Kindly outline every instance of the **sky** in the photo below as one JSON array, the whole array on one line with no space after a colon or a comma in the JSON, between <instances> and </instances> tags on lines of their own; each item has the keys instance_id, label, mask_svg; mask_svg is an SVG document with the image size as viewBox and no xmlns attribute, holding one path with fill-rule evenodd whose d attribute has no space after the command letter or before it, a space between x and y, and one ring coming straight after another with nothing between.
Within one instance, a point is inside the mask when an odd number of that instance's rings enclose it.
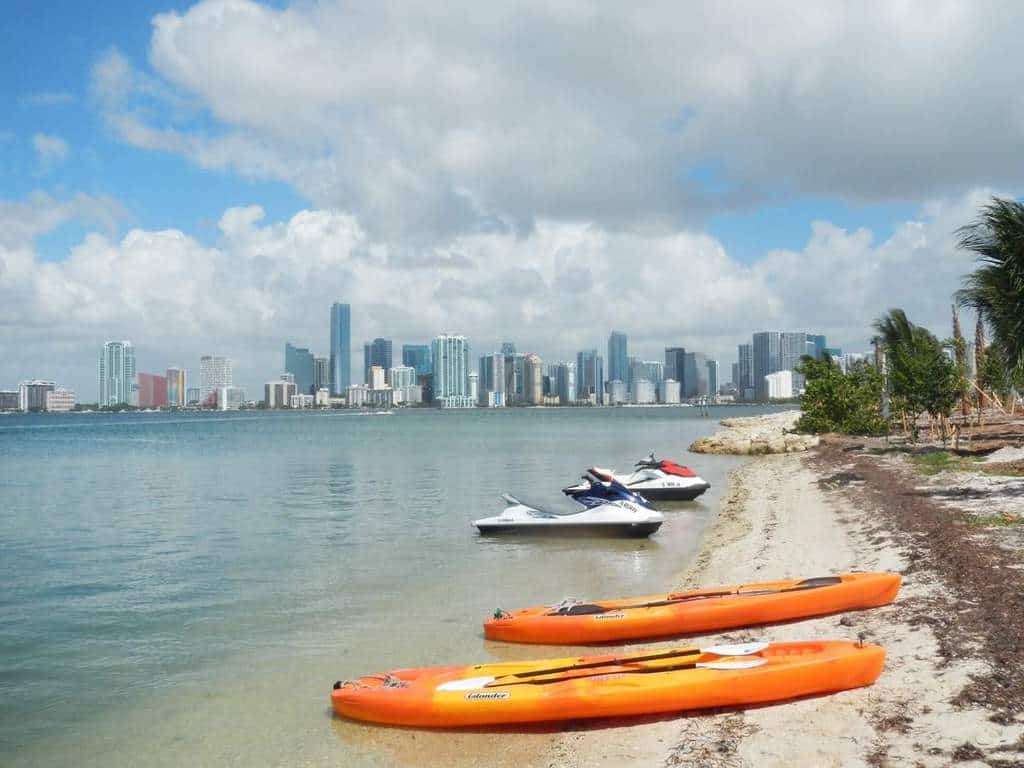
<instances>
[{"instance_id":1,"label":"sky","mask_svg":"<svg viewBox=\"0 0 1024 768\"><path fill-rule=\"evenodd\" d=\"M419 344L442 332L466 334L475 353L492 352L506 339L553 362L605 344L612 328L629 333L631 355L660 360L665 346L682 346L719 358L726 379L738 345L763 329L814 331L848 352L866 350L873 320L894 306L943 337L949 335L950 298L974 262L955 246L955 234L992 195L1019 197L1024 169L1024 93L1018 86L1024 6L1014 2L648 2L341 2L228 0L41 3L13 0L0 13L0 389L30 378L56 379L87 401L96 398L96 359L105 339L131 339L141 372L183 365L195 379L201 353L232 356L237 382L255 394L281 371L286 340L327 354L331 302L352 304L353 371L361 370L362 342L378 336Z\"/></svg>"}]
</instances>

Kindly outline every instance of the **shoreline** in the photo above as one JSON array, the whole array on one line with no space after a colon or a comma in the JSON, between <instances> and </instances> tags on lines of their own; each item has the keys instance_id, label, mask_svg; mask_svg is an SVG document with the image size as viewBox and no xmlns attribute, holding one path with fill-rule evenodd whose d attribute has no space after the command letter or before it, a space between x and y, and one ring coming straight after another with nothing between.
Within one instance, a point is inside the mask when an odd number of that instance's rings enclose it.
<instances>
[{"instance_id":1,"label":"shoreline","mask_svg":"<svg viewBox=\"0 0 1024 768\"><path fill-rule=\"evenodd\" d=\"M905 495L913 500L918 476L898 477L886 457L854 455L862 446L840 438L808 453L755 456L729 473L728 487L691 563L676 574L672 588L681 589L823 575L852 570L889 570L903 574L903 587L894 605L789 623L699 636L700 644L756 640L859 639L882 645L887 651L886 667L878 682L867 688L747 710L686 713L649 722L581 725L560 735L543 765L570 768L629 765L707 766L870 766L1016 766L1024 756L1024 719L994 691L1001 677L983 650L998 644L986 635L999 634L981 621L957 627L965 633L953 651L942 617L967 610L948 573L927 549L927 540L889 511L885 492L902 481ZM691 640L676 640L628 646L632 649L663 648ZM868 466L878 471L864 486ZM1024 651L1018 636L1016 653Z\"/></svg>"}]
</instances>

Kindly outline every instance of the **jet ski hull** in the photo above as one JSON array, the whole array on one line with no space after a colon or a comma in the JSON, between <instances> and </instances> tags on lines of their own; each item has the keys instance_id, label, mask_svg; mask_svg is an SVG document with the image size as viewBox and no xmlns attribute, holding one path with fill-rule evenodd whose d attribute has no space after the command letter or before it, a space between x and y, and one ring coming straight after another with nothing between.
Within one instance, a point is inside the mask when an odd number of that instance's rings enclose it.
<instances>
[{"instance_id":1,"label":"jet ski hull","mask_svg":"<svg viewBox=\"0 0 1024 768\"><path fill-rule=\"evenodd\" d=\"M710 488L710 483L695 484L687 487L675 487L647 488L640 486L627 486L631 490L652 501L692 501L699 497Z\"/></svg>"},{"instance_id":2,"label":"jet ski hull","mask_svg":"<svg viewBox=\"0 0 1024 768\"><path fill-rule=\"evenodd\" d=\"M613 537L645 537L657 532L663 521L628 523L584 523L558 524L532 524L492 522L481 520L474 523L481 534L567 535L565 534Z\"/></svg>"}]
</instances>

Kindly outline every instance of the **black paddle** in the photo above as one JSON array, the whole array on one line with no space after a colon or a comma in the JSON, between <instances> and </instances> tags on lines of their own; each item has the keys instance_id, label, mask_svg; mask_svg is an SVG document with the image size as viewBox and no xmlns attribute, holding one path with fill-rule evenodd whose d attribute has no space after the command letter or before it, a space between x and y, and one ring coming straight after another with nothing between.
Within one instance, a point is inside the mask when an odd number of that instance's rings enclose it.
<instances>
[{"instance_id":1,"label":"black paddle","mask_svg":"<svg viewBox=\"0 0 1024 768\"><path fill-rule=\"evenodd\" d=\"M702 667L723 670L752 668L764 664L764 659L755 661L740 661L702 662L692 661L678 664L656 667L629 669L620 669L613 672L609 671L595 671L590 674L539 680L511 680L507 682L501 682L501 678L497 678L492 682L486 684L484 688L505 687L515 685L543 685L606 675L611 674L643 674L694 669ZM601 666L625 666L623 665L607 664ZM576 666L572 671L585 668ZM633 659L630 664L640 659Z\"/></svg>"},{"instance_id":2,"label":"black paddle","mask_svg":"<svg viewBox=\"0 0 1024 768\"><path fill-rule=\"evenodd\" d=\"M665 606L689 601L728 596L739 596L739 597L799 591L840 584L842 580L838 575L806 579L789 588L762 590L748 592L736 591L724 591L687 595L639 604L614 607L608 607L597 604L580 604L561 609L549 615L571 616L600 614L622 610Z\"/></svg>"}]
</instances>

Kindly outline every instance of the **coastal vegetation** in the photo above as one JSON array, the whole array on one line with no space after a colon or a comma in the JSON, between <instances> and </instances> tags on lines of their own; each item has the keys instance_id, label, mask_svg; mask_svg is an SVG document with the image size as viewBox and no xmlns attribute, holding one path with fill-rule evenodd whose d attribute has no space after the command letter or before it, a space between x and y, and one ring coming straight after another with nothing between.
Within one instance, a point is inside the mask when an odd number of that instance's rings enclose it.
<instances>
[{"instance_id":1,"label":"coastal vegetation","mask_svg":"<svg viewBox=\"0 0 1024 768\"><path fill-rule=\"evenodd\" d=\"M801 402L803 414L796 426L798 431L812 433L832 432L874 435L900 430L916 442L920 436L921 418L926 415L930 434L936 431L944 444L975 414L980 422L983 409L989 406L1012 412L1024 387L1024 202L994 197L978 211L976 220L956 231L958 247L977 255L977 264L954 297L951 338L941 340L926 328L914 324L900 307L891 309L875 321L877 358L885 361L881 371L864 364L843 372L827 358L818 361L805 356L799 371L805 375L806 386ZM977 316L972 360L960 325L957 307L972 310ZM959 424L951 417L959 409Z\"/></svg>"}]
</instances>

